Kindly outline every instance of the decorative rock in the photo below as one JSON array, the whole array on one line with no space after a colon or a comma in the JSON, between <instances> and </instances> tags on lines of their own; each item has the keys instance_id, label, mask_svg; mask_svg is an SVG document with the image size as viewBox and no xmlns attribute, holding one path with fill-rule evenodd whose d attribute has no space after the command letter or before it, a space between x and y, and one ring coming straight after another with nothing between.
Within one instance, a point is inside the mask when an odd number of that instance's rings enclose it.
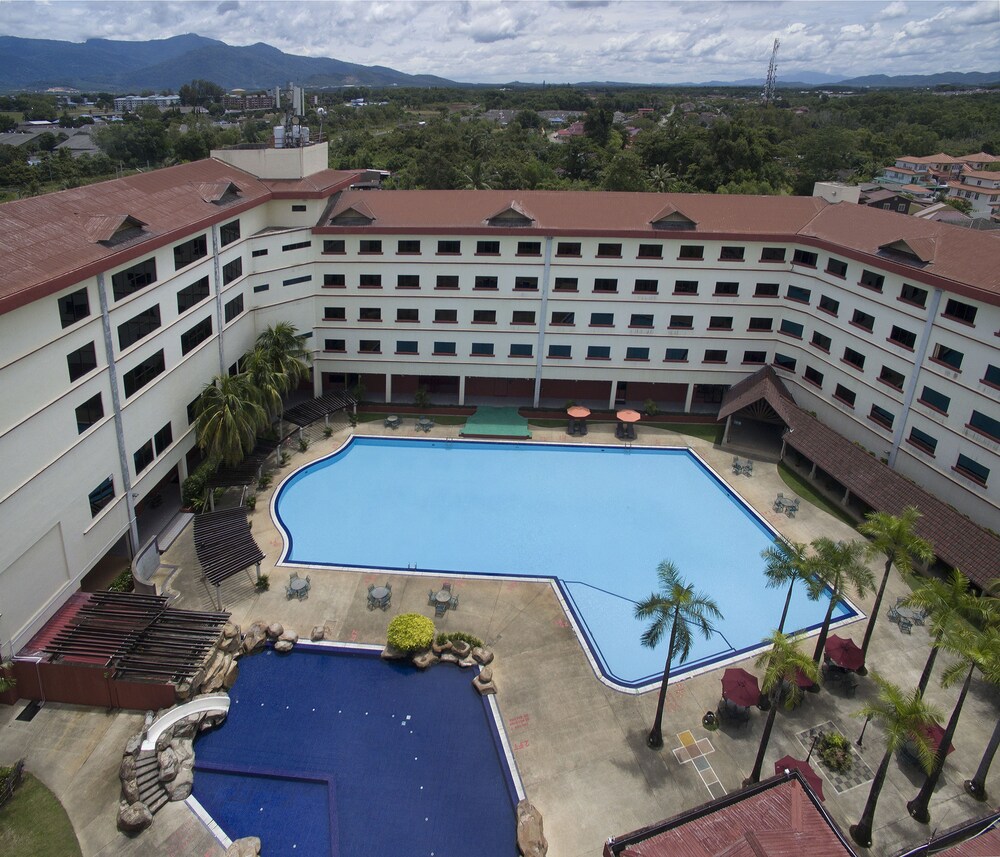
<instances>
[{"instance_id":1,"label":"decorative rock","mask_svg":"<svg viewBox=\"0 0 1000 857\"><path fill-rule=\"evenodd\" d=\"M173 780L164 784L165 789L171 801L185 800L191 793L193 782L194 753L191 739L185 739L172 740L171 747L176 755L177 765L177 774Z\"/></svg>"},{"instance_id":2,"label":"decorative rock","mask_svg":"<svg viewBox=\"0 0 1000 857\"><path fill-rule=\"evenodd\" d=\"M310 634L310 640L314 642L324 640L327 631L326 627L317 625L318 626L314 626Z\"/></svg>"},{"instance_id":3,"label":"decorative rock","mask_svg":"<svg viewBox=\"0 0 1000 857\"><path fill-rule=\"evenodd\" d=\"M517 842L519 850L524 857L544 857L547 853L547 841L543 835L541 814L528 800L521 800L516 807L517 827Z\"/></svg>"},{"instance_id":4,"label":"decorative rock","mask_svg":"<svg viewBox=\"0 0 1000 857\"><path fill-rule=\"evenodd\" d=\"M247 837L233 841L226 851L224 857L258 857L261 852L261 842L259 838L255 837Z\"/></svg>"},{"instance_id":5,"label":"decorative rock","mask_svg":"<svg viewBox=\"0 0 1000 857\"><path fill-rule=\"evenodd\" d=\"M175 689L175 701L178 703L186 702L190 699L192 692L192 686L187 680L177 685Z\"/></svg>"},{"instance_id":6,"label":"decorative rock","mask_svg":"<svg viewBox=\"0 0 1000 857\"><path fill-rule=\"evenodd\" d=\"M139 789L137 779L133 778L129 780L123 780L121 784L121 799L128 804L132 804L139 801L140 797Z\"/></svg>"},{"instance_id":7,"label":"decorative rock","mask_svg":"<svg viewBox=\"0 0 1000 857\"><path fill-rule=\"evenodd\" d=\"M178 771L178 762L177 755L173 748L169 746L158 754L158 760L159 770L158 779L162 782L169 782L176 778Z\"/></svg>"},{"instance_id":8,"label":"decorative rock","mask_svg":"<svg viewBox=\"0 0 1000 857\"><path fill-rule=\"evenodd\" d=\"M496 694L497 690L492 678L492 669L489 667L484 667L480 672L473 680L472 685L481 695Z\"/></svg>"},{"instance_id":9,"label":"decorative rock","mask_svg":"<svg viewBox=\"0 0 1000 857\"><path fill-rule=\"evenodd\" d=\"M288 629L283 632L279 637L279 641L290 642L293 644L297 643L299 638L298 634L294 630Z\"/></svg>"},{"instance_id":10,"label":"decorative rock","mask_svg":"<svg viewBox=\"0 0 1000 857\"><path fill-rule=\"evenodd\" d=\"M486 683L492 682L493 677L493 673L492 668L486 667L482 669L477 677L481 682Z\"/></svg>"},{"instance_id":11,"label":"decorative rock","mask_svg":"<svg viewBox=\"0 0 1000 857\"><path fill-rule=\"evenodd\" d=\"M441 659L432 651L426 651L414 656L412 660L413 664L420 669L425 669L438 663Z\"/></svg>"},{"instance_id":12,"label":"decorative rock","mask_svg":"<svg viewBox=\"0 0 1000 857\"><path fill-rule=\"evenodd\" d=\"M465 641L458 640L452 642L452 650L459 659L467 657L471 651L471 646Z\"/></svg>"},{"instance_id":13,"label":"decorative rock","mask_svg":"<svg viewBox=\"0 0 1000 857\"><path fill-rule=\"evenodd\" d=\"M493 652L482 647L474 647L471 652L471 656L479 663L483 665L488 665L493 661L494 657Z\"/></svg>"},{"instance_id":14,"label":"decorative rock","mask_svg":"<svg viewBox=\"0 0 1000 857\"><path fill-rule=\"evenodd\" d=\"M158 753L166 749L170 744L174 737L174 727L167 727L158 737L155 743L155 748Z\"/></svg>"},{"instance_id":15,"label":"decorative rock","mask_svg":"<svg viewBox=\"0 0 1000 857\"><path fill-rule=\"evenodd\" d=\"M153 819L152 813L144 803L137 801L130 804L124 801L120 801L117 823L118 829L127 835L136 835L149 827Z\"/></svg>"},{"instance_id":16,"label":"decorative rock","mask_svg":"<svg viewBox=\"0 0 1000 857\"><path fill-rule=\"evenodd\" d=\"M234 660L230 662L230 665L223 678L222 685L225 690L231 690L235 684L238 676L239 664Z\"/></svg>"},{"instance_id":17,"label":"decorative rock","mask_svg":"<svg viewBox=\"0 0 1000 857\"><path fill-rule=\"evenodd\" d=\"M200 693L214 693L224 688L226 680L234 663L233 656L216 649L205 670L205 676L199 684Z\"/></svg>"},{"instance_id":18,"label":"decorative rock","mask_svg":"<svg viewBox=\"0 0 1000 857\"><path fill-rule=\"evenodd\" d=\"M119 777L122 782L135 778L136 760L134 756L130 755L124 755L120 764L119 773Z\"/></svg>"},{"instance_id":19,"label":"decorative rock","mask_svg":"<svg viewBox=\"0 0 1000 857\"><path fill-rule=\"evenodd\" d=\"M383 650L380 657L385 660L402 660L410 657L410 654L387 644Z\"/></svg>"},{"instance_id":20,"label":"decorative rock","mask_svg":"<svg viewBox=\"0 0 1000 857\"><path fill-rule=\"evenodd\" d=\"M440 657L440 661L448 663L457 664L459 660L458 656L451 652L444 652Z\"/></svg>"},{"instance_id":21,"label":"decorative rock","mask_svg":"<svg viewBox=\"0 0 1000 857\"><path fill-rule=\"evenodd\" d=\"M239 626L232 623L226 623L222 631L221 639L218 644L219 649L229 654L238 654L241 644Z\"/></svg>"},{"instance_id":22,"label":"decorative rock","mask_svg":"<svg viewBox=\"0 0 1000 857\"><path fill-rule=\"evenodd\" d=\"M451 641L446 641L442 644L438 644L437 642L432 643L432 651L439 656L444 653L452 651L453 645Z\"/></svg>"},{"instance_id":23,"label":"decorative rock","mask_svg":"<svg viewBox=\"0 0 1000 857\"><path fill-rule=\"evenodd\" d=\"M458 665L462 668L468 668L476 665L477 662L471 657L467 657L459 660Z\"/></svg>"},{"instance_id":24,"label":"decorative rock","mask_svg":"<svg viewBox=\"0 0 1000 857\"><path fill-rule=\"evenodd\" d=\"M252 654L261 650L263 647L267 636L266 627L262 621L256 621L250 627L244 636L242 646L242 650L244 654Z\"/></svg>"},{"instance_id":25,"label":"decorative rock","mask_svg":"<svg viewBox=\"0 0 1000 857\"><path fill-rule=\"evenodd\" d=\"M272 623L266 628L267 637L273 640L278 639L284 632L283 626L279 623Z\"/></svg>"},{"instance_id":26,"label":"decorative rock","mask_svg":"<svg viewBox=\"0 0 1000 857\"><path fill-rule=\"evenodd\" d=\"M293 650L294 646L292 642L285 640L279 640L274 643L274 651L281 653L288 653Z\"/></svg>"},{"instance_id":27,"label":"decorative rock","mask_svg":"<svg viewBox=\"0 0 1000 857\"><path fill-rule=\"evenodd\" d=\"M138 754L143 740L143 733L137 733L129 738L124 751L126 755L134 756Z\"/></svg>"}]
</instances>

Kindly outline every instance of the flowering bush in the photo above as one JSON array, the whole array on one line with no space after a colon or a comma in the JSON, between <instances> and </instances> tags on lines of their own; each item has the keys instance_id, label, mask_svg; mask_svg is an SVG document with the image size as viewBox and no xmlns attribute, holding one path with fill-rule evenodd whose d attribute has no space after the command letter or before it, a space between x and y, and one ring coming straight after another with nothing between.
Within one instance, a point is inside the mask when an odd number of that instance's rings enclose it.
<instances>
[{"instance_id":1,"label":"flowering bush","mask_svg":"<svg viewBox=\"0 0 1000 857\"><path fill-rule=\"evenodd\" d=\"M819 758L827 767L836 772L845 772L851 768L853 762L849 740L836 733L821 733L817 746Z\"/></svg>"},{"instance_id":2,"label":"flowering bush","mask_svg":"<svg viewBox=\"0 0 1000 857\"><path fill-rule=\"evenodd\" d=\"M435 628L431 619L417 613L410 613L397 616L390 621L387 631L387 641L390 646L404 652L411 652L428 648L433 640Z\"/></svg>"}]
</instances>

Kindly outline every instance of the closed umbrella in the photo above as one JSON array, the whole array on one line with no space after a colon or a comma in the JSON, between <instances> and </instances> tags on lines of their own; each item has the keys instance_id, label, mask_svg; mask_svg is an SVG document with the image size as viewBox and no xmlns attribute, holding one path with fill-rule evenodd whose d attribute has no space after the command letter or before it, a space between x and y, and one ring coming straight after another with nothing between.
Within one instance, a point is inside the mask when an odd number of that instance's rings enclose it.
<instances>
[{"instance_id":1,"label":"closed umbrella","mask_svg":"<svg viewBox=\"0 0 1000 857\"><path fill-rule=\"evenodd\" d=\"M826 642L825 651L831 661L844 669L854 671L860 668L864 663L864 657L861 649L849 638L842 638L836 635L830 635Z\"/></svg>"},{"instance_id":2,"label":"closed umbrella","mask_svg":"<svg viewBox=\"0 0 1000 857\"><path fill-rule=\"evenodd\" d=\"M747 707L757 704L760 700L760 691L757 677L741 668L730 668L725 671L722 679L723 697L739 706Z\"/></svg>"},{"instance_id":3,"label":"closed umbrella","mask_svg":"<svg viewBox=\"0 0 1000 857\"><path fill-rule=\"evenodd\" d=\"M775 762L775 774L778 775L786 771L796 770L800 772L808 784L811 789L821 801L825 800L823 792L823 783L821 778L809 764L805 761L796 759L790 756L785 756Z\"/></svg>"}]
</instances>

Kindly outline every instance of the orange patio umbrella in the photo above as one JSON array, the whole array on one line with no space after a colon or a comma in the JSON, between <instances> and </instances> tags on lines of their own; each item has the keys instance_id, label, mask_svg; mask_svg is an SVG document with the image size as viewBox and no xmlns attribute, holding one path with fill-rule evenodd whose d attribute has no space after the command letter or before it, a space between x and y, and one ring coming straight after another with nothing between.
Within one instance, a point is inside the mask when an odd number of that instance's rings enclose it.
<instances>
[{"instance_id":1,"label":"orange patio umbrella","mask_svg":"<svg viewBox=\"0 0 1000 857\"><path fill-rule=\"evenodd\" d=\"M621 421L627 423L633 423L638 422L641 418L641 414L635 410L629 409L622 409L617 412L617 418Z\"/></svg>"}]
</instances>

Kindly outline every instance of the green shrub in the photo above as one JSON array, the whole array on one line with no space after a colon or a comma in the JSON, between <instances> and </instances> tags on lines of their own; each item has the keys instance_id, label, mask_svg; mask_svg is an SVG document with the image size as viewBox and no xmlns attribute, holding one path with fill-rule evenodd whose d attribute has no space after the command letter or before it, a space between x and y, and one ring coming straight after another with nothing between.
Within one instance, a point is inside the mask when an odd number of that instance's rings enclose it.
<instances>
[{"instance_id":1,"label":"green shrub","mask_svg":"<svg viewBox=\"0 0 1000 857\"><path fill-rule=\"evenodd\" d=\"M115 577L108 587L108 591L125 593L133 591L134 587L134 582L130 568L126 568Z\"/></svg>"},{"instance_id":2,"label":"green shrub","mask_svg":"<svg viewBox=\"0 0 1000 857\"><path fill-rule=\"evenodd\" d=\"M182 504L199 512L204 508L207 485L207 481L213 470L209 462L203 462L184 481L182 487Z\"/></svg>"},{"instance_id":3,"label":"green shrub","mask_svg":"<svg viewBox=\"0 0 1000 857\"><path fill-rule=\"evenodd\" d=\"M647 399L644 404L644 412L647 416L651 417L655 416L659 413L659 409L655 401L651 399Z\"/></svg>"},{"instance_id":4,"label":"green shrub","mask_svg":"<svg viewBox=\"0 0 1000 857\"><path fill-rule=\"evenodd\" d=\"M258 490L264 490L268 488L272 483L272 476L268 474L264 474L258 481Z\"/></svg>"},{"instance_id":5,"label":"green shrub","mask_svg":"<svg viewBox=\"0 0 1000 857\"><path fill-rule=\"evenodd\" d=\"M265 592L269 590L269 577L265 574L261 574L255 582L255 589L259 592Z\"/></svg>"},{"instance_id":6,"label":"green shrub","mask_svg":"<svg viewBox=\"0 0 1000 857\"><path fill-rule=\"evenodd\" d=\"M248 511L254 511L256 504L256 499L257 499L255 494L251 494L246 497L245 504Z\"/></svg>"},{"instance_id":7,"label":"green shrub","mask_svg":"<svg viewBox=\"0 0 1000 857\"><path fill-rule=\"evenodd\" d=\"M323 436L326 438L330 438L334 432L334 428L328 425L323 428Z\"/></svg>"},{"instance_id":8,"label":"green shrub","mask_svg":"<svg viewBox=\"0 0 1000 857\"><path fill-rule=\"evenodd\" d=\"M301 437L298 442L298 447L299 451L303 453L307 451L310 444L309 440L305 437Z\"/></svg>"},{"instance_id":9,"label":"green shrub","mask_svg":"<svg viewBox=\"0 0 1000 857\"><path fill-rule=\"evenodd\" d=\"M447 642L464 642L474 648L484 646L484 642L479 638L473 635L458 631L456 632L443 632L437 635L436 639L437 645L442 645Z\"/></svg>"},{"instance_id":10,"label":"green shrub","mask_svg":"<svg viewBox=\"0 0 1000 857\"><path fill-rule=\"evenodd\" d=\"M852 766L853 762L850 741L842 735L835 733L820 733L819 739L816 746L820 760L828 767L835 772L847 772Z\"/></svg>"},{"instance_id":11,"label":"green shrub","mask_svg":"<svg viewBox=\"0 0 1000 857\"><path fill-rule=\"evenodd\" d=\"M434 625L431 619L422 615L414 613L398 615L390 621L387 631L387 641L390 646L404 652L412 652L428 648L434 638Z\"/></svg>"}]
</instances>

